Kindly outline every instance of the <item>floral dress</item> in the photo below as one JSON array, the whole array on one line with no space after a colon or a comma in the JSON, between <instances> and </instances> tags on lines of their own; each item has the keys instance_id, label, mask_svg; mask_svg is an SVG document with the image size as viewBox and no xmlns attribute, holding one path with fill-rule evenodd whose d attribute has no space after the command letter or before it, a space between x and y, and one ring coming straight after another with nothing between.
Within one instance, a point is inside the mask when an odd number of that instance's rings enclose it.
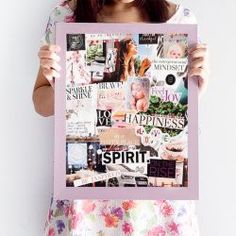
<instances>
[{"instance_id":1,"label":"floral dress","mask_svg":"<svg viewBox=\"0 0 236 236\"><path fill-rule=\"evenodd\" d=\"M44 236L134 236L195 236L199 235L194 201L144 200L78 200L70 201L66 200L54 201L52 198L45 223L44 232ZM55 22L74 22L73 12L69 7L66 1L64 1L55 7L51 13L44 36L41 40L41 44L55 44ZM167 23L181 23L185 24L197 22L191 11L179 5L176 12Z\"/></svg>"}]
</instances>

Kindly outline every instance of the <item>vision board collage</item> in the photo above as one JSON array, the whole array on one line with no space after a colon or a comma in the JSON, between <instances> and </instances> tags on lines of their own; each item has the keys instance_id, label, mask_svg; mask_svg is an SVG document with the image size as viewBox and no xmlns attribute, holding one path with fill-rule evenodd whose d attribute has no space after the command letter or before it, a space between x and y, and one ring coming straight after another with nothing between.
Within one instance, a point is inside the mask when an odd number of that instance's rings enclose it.
<instances>
[{"instance_id":1,"label":"vision board collage","mask_svg":"<svg viewBox=\"0 0 236 236\"><path fill-rule=\"evenodd\" d=\"M66 73L66 187L188 187L188 95L187 72L188 58L187 54L188 44L188 34L127 34L121 33L111 34L99 33L93 34L67 34Z\"/></svg>"}]
</instances>

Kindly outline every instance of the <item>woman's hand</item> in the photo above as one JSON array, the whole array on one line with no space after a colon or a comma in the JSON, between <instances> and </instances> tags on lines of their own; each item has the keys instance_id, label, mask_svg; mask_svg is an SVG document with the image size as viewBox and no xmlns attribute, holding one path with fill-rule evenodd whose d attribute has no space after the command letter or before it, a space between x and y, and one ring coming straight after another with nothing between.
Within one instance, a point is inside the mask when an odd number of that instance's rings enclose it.
<instances>
[{"instance_id":1,"label":"woman's hand","mask_svg":"<svg viewBox=\"0 0 236 236\"><path fill-rule=\"evenodd\" d=\"M60 73L59 73L61 69L60 65L58 63L60 59L60 57L56 54L61 50L59 46L55 45L45 45L41 47L39 52L38 55L40 59L40 65L42 69L42 73L52 86L54 86L54 78L58 78L60 77Z\"/></svg>"},{"instance_id":2,"label":"woman's hand","mask_svg":"<svg viewBox=\"0 0 236 236\"><path fill-rule=\"evenodd\" d=\"M198 44L189 49L189 78L191 78L195 76L198 80L199 92L199 94L201 94L206 90L208 83L209 77L208 50L207 45L205 44Z\"/></svg>"},{"instance_id":3,"label":"woman's hand","mask_svg":"<svg viewBox=\"0 0 236 236\"><path fill-rule=\"evenodd\" d=\"M145 58L141 63L140 69L139 72L139 76L144 76L145 72L149 69L151 65L151 61L147 58Z\"/></svg>"}]
</instances>

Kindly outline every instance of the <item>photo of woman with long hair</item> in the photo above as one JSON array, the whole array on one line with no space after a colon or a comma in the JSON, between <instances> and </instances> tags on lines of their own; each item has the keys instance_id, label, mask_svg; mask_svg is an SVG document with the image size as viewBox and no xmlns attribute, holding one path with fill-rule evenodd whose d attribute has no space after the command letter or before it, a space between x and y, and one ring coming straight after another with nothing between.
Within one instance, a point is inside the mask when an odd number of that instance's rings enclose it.
<instances>
[{"instance_id":1,"label":"photo of woman with long hair","mask_svg":"<svg viewBox=\"0 0 236 236\"><path fill-rule=\"evenodd\" d=\"M120 60L120 65L118 75L119 80L121 81L125 81L127 80L129 76L136 76L134 75L140 76L144 76L144 74L151 65L150 59L146 58L142 60L140 68L135 68L135 57L137 54L137 46L135 42L132 38L128 38L120 41L120 46L119 57L116 59Z\"/></svg>"},{"instance_id":2,"label":"photo of woman with long hair","mask_svg":"<svg viewBox=\"0 0 236 236\"><path fill-rule=\"evenodd\" d=\"M66 199L52 199L51 204L49 208L44 231L44 236L113 236L173 236L195 236L199 235L194 201L146 200L131 200L127 199L113 200L106 199L102 200L78 200L70 201ZM72 0L68 1L63 1L51 12L44 37L42 39L42 45L39 52L40 65L33 92L33 101L36 112L45 117L54 116L54 81L60 78L60 73L61 69L58 63L60 59L58 55L60 48L55 42L55 28L56 22L82 22L129 23L146 23L195 24L196 20L194 14L188 9L183 6L164 0ZM198 78L197 82L199 86L199 94L205 90L208 81L207 48L206 44L198 44L192 46L189 51L189 79ZM137 52L136 46L133 39L121 41L120 62L121 69L119 75L121 81L126 81L128 77L137 73L142 77L151 64L148 60L144 60L141 64L141 69L137 72L134 65Z\"/></svg>"}]
</instances>

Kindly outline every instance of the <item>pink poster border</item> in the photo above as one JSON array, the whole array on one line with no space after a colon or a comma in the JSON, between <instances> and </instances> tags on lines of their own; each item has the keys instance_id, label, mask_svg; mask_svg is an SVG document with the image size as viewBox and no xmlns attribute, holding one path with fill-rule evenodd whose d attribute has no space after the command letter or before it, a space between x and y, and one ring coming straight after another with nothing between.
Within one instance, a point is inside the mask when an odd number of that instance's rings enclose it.
<instances>
[{"instance_id":1,"label":"pink poster border","mask_svg":"<svg viewBox=\"0 0 236 236\"><path fill-rule=\"evenodd\" d=\"M136 187L119 187L115 188L101 187L86 187L80 188L70 187L66 187L65 181L66 169L66 128L65 109L66 105L65 86L66 70L65 72L66 54L66 34L81 33L118 33L116 32L133 33L184 33L188 34L189 46L193 45L197 43L197 25L171 24L131 23L122 24L100 23L93 24L91 23L57 23L56 28L56 44L60 45L62 49L59 54L61 59L60 64L63 68L61 72L61 78L56 81L55 88L55 128L54 132L55 136L54 149L54 199L66 199L70 200L77 199L117 199L156 200L160 199L173 200L197 200L199 197L199 183L198 174L199 170L198 155L198 88L196 80L190 78L188 85L189 92L188 99L188 142L188 152L190 158L188 160L188 187Z\"/></svg>"}]
</instances>

